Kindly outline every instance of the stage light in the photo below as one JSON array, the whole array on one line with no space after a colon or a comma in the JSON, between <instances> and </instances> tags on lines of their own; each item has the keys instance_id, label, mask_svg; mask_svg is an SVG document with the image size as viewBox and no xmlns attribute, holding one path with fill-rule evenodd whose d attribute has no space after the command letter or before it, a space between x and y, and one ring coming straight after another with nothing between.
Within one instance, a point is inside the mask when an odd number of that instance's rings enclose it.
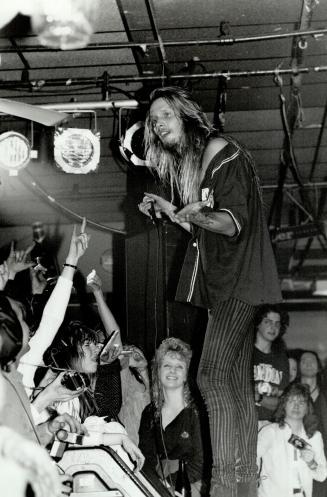
<instances>
[{"instance_id":1,"label":"stage light","mask_svg":"<svg viewBox=\"0 0 327 497\"><path fill-rule=\"evenodd\" d=\"M120 143L119 148L120 152L124 159L136 166L146 166L144 147L144 122L139 121L134 124L128 129L126 131L124 135L120 137Z\"/></svg>"},{"instance_id":2,"label":"stage light","mask_svg":"<svg viewBox=\"0 0 327 497\"><path fill-rule=\"evenodd\" d=\"M98 0L42 0L37 9L35 8L31 15L33 31L37 34L41 44L48 47L65 50L71 50L83 48L87 45L94 30L94 26L99 6Z\"/></svg>"},{"instance_id":3,"label":"stage light","mask_svg":"<svg viewBox=\"0 0 327 497\"><path fill-rule=\"evenodd\" d=\"M58 128L55 133L54 138L54 158L57 166L67 173L78 174L86 174L97 169L100 158L100 133L86 129L70 128Z\"/></svg>"},{"instance_id":4,"label":"stage light","mask_svg":"<svg viewBox=\"0 0 327 497\"><path fill-rule=\"evenodd\" d=\"M314 287L313 295L316 296L326 296L327 298L327 280L316 280Z\"/></svg>"},{"instance_id":5,"label":"stage light","mask_svg":"<svg viewBox=\"0 0 327 497\"><path fill-rule=\"evenodd\" d=\"M11 131L0 134L0 167L9 171L9 175L17 175L18 171L26 167L30 160L31 156L31 147L29 142L25 136L19 133Z\"/></svg>"}]
</instances>

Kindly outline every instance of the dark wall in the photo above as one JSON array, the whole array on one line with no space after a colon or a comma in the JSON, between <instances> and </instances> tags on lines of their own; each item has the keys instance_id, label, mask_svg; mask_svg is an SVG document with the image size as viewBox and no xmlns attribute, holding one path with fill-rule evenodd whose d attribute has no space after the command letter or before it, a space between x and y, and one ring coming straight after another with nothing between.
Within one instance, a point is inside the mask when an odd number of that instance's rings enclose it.
<instances>
[{"instance_id":1,"label":"dark wall","mask_svg":"<svg viewBox=\"0 0 327 497\"><path fill-rule=\"evenodd\" d=\"M120 302L125 304L125 312L121 304L120 309L126 315L120 315L120 322L125 324L126 340L130 343L139 344L151 358L155 349L163 339L169 336L176 336L191 344L193 350L199 354L202 344L207 317L206 311L174 300L176 289L189 235L181 229L167 222L163 222L156 229L149 220L144 231L129 236L124 240L115 240L113 246L114 265L118 272L113 281L114 294L118 296Z\"/></svg>"}]
</instances>

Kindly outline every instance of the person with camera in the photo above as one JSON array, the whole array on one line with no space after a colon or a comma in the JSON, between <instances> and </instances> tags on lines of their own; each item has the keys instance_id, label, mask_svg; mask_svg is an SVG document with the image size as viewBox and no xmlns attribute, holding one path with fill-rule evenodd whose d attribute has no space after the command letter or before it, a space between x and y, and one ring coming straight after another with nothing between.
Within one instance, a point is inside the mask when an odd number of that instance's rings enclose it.
<instances>
[{"instance_id":1,"label":"person with camera","mask_svg":"<svg viewBox=\"0 0 327 497\"><path fill-rule=\"evenodd\" d=\"M142 467L144 460L143 454L130 439L126 431L120 423L114 422L108 423L104 417L98 416L98 410L94 392L100 352L103 346L98 340L98 335L96 331L87 327L82 322L74 320L70 322L61 329L44 355L44 362L50 367L42 379L43 368L39 368L35 377L39 394L35 397L33 404L43 416L49 415L54 411L58 413L68 413L74 418L86 426L88 434L83 440L83 445L121 445L135 463L138 470Z\"/></svg>"},{"instance_id":2,"label":"person with camera","mask_svg":"<svg viewBox=\"0 0 327 497\"><path fill-rule=\"evenodd\" d=\"M317 420L313 413L313 408L309 388L305 385L294 383L286 388L280 399L275 415L275 422L265 426L259 431L257 452L259 475L258 497L291 497L295 495L302 497L312 497L313 480L324 481L327 476L327 465L321 433L317 429Z\"/></svg>"}]
</instances>

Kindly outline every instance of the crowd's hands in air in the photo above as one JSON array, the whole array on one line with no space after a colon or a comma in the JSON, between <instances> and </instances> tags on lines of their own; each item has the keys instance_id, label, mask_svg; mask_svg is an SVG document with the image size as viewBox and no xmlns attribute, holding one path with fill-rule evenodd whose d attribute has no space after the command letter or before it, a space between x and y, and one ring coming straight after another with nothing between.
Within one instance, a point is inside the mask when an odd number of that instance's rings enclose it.
<instances>
[{"instance_id":1,"label":"crowd's hands in air","mask_svg":"<svg viewBox=\"0 0 327 497\"><path fill-rule=\"evenodd\" d=\"M12 241L9 255L6 262L8 266L9 272L9 279L14 279L17 273L28 269L34 265L34 262L30 260L29 255L32 251L35 245L34 243L32 244L24 250L15 250L15 243L16 242Z\"/></svg>"},{"instance_id":2,"label":"crowd's hands in air","mask_svg":"<svg viewBox=\"0 0 327 497\"><path fill-rule=\"evenodd\" d=\"M4 290L5 287L9 278L9 271L7 262L5 262L0 265L0 291Z\"/></svg>"},{"instance_id":3,"label":"crowd's hands in air","mask_svg":"<svg viewBox=\"0 0 327 497\"><path fill-rule=\"evenodd\" d=\"M34 266L34 262L30 260L29 256L34 247L34 243L25 249L23 250L16 250L14 240L11 243L9 255L6 261L3 262L0 266L0 290L4 290L5 287L9 279L12 280L15 278L16 274L20 272L30 268Z\"/></svg>"},{"instance_id":4,"label":"crowd's hands in air","mask_svg":"<svg viewBox=\"0 0 327 497\"><path fill-rule=\"evenodd\" d=\"M92 292L96 293L97 292L102 291L102 281L94 269L87 275L87 285L91 288Z\"/></svg>"},{"instance_id":5,"label":"crowd's hands in air","mask_svg":"<svg viewBox=\"0 0 327 497\"><path fill-rule=\"evenodd\" d=\"M102 352L100 354L100 364L109 364L116 360L121 354L123 349L123 347L121 339L120 331L118 331L115 335L114 340L110 342L110 346L104 347Z\"/></svg>"},{"instance_id":6,"label":"crowd's hands in air","mask_svg":"<svg viewBox=\"0 0 327 497\"><path fill-rule=\"evenodd\" d=\"M86 227L86 218L83 219L81 226L80 233L78 234L76 233L77 231L76 225L74 225L73 231L70 243L68 254L66 258L66 264L76 265L79 259L79 258L83 256L87 248L90 237L85 231Z\"/></svg>"}]
</instances>

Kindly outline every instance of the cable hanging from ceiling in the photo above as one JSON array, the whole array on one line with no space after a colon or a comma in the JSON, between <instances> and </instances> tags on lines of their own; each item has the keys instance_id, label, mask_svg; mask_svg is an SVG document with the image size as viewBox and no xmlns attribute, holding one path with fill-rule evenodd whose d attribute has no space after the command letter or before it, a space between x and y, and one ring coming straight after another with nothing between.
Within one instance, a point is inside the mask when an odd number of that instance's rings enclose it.
<instances>
[{"instance_id":1,"label":"cable hanging from ceiling","mask_svg":"<svg viewBox=\"0 0 327 497\"><path fill-rule=\"evenodd\" d=\"M69 217L77 221L81 222L85 216L79 214L75 211L67 207L57 200L52 196L42 187L38 183L30 172L24 169L24 173L19 176L19 178L26 187L32 187L32 190L37 193L52 207L58 208L63 212ZM126 236L126 231L115 228L93 221L92 219L86 218L88 225L89 225L98 230ZM29 179L23 180L23 175L29 176Z\"/></svg>"}]
</instances>

